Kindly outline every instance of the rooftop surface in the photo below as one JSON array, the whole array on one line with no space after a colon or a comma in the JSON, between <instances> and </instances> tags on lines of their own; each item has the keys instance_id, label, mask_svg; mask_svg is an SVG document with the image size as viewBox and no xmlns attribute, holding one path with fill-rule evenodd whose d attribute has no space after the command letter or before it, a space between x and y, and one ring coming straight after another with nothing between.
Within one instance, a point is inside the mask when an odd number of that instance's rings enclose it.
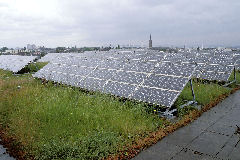
<instances>
[{"instance_id":1,"label":"rooftop surface","mask_svg":"<svg viewBox=\"0 0 240 160\"><path fill-rule=\"evenodd\" d=\"M173 133L163 139L153 146L143 151L137 156L133 160L141 160L145 159L152 160L158 159L167 160L185 160L194 159L201 160L199 159L209 160L222 159L239 160L240 158L239 149L240 151L240 133L237 126L240 126L240 90L226 99L221 103L207 112L206 112L199 118L188 126L179 129Z\"/></svg>"}]
</instances>

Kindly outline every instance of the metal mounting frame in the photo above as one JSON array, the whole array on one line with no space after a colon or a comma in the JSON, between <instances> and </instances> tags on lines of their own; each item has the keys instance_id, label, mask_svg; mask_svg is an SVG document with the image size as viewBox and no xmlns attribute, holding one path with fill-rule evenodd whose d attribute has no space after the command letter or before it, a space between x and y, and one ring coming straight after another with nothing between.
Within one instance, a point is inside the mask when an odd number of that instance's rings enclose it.
<instances>
[{"instance_id":1,"label":"metal mounting frame","mask_svg":"<svg viewBox=\"0 0 240 160\"><path fill-rule=\"evenodd\" d=\"M193 100L188 102L187 103L180 106L180 108L183 108L190 105L197 105L196 97L194 92L193 85L192 77L189 82L190 82L191 89L193 98Z\"/></svg>"},{"instance_id":2,"label":"metal mounting frame","mask_svg":"<svg viewBox=\"0 0 240 160\"><path fill-rule=\"evenodd\" d=\"M176 117L172 114L175 112L177 112L177 109L174 109L170 110L170 108L167 108L166 111L162 112L158 112L160 117L163 117L169 119L173 119ZM191 90L193 98L193 100L188 102L185 104L180 106L180 108L184 108L186 106L193 105L197 105L196 97L194 91L193 87L193 83L192 78L188 81L190 82Z\"/></svg>"},{"instance_id":3,"label":"metal mounting frame","mask_svg":"<svg viewBox=\"0 0 240 160\"><path fill-rule=\"evenodd\" d=\"M172 114L178 110L176 109L172 109L171 111L168 107L168 110L167 108L165 112L158 112L159 116L167 119L173 119L176 117Z\"/></svg>"}]
</instances>

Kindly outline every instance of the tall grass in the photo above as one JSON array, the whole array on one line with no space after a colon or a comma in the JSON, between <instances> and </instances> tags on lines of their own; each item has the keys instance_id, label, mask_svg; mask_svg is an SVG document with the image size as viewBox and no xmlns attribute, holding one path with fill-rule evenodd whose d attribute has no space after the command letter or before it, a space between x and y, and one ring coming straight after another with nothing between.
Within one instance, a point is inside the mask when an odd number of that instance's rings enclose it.
<instances>
[{"instance_id":1,"label":"tall grass","mask_svg":"<svg viewBox=\"0 0 240 160\"><path fill-rule=\"evenodd\" d=\"M9 134L14 135L26 147L26 151L32 154L38 159L66 159L70 158L89 159L98 159L106 156L110 154L115 153L125 145L130 143L139 136L155 130L162 125L163 121L159 119L156 115L148 114L141 105L133 105L133 103L123 103L109 96L98 93L90 95L80 91L67 87L57 87L51 84L42 85L39 81L35 80L29 76L21 77L17 78L13 77L6 79L6 75L1 80L4 84L0 86L1 91L0 104L0 122L2 126L8 126L9 130ZM21 88L17 89L20 84Z\"/></svg>"}]
</instances>

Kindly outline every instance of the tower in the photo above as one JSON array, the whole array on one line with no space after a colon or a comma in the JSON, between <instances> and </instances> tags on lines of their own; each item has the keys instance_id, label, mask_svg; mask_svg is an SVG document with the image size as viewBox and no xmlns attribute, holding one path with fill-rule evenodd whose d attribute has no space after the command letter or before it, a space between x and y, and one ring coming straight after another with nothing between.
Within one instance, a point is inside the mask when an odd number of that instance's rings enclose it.
<instances>
[{"instance_id":1,"label":"tower","mask_svg":"<svg viewBox=\"0 0 240 160\"><path fill-rule=\"evenodd\" d=\"M149 47L150 48L152 48L152 43L151 34L150 34Z\"/></svg>"}]
</instances>

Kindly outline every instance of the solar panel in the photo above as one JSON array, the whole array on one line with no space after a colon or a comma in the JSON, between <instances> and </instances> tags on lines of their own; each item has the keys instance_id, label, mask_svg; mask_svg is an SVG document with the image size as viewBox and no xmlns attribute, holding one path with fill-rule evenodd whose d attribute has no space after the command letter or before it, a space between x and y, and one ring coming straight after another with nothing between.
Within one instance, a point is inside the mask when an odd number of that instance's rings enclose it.
<instances>
[{"instance_id":1,"label":"solar panel","mask_svg":"<svg viewBox=\"0 0 240 160\"><path fill-rule=\"evenodd\" d=\"M113 81L121 82L126 83L138 85L139 84L142 82L143 82L143 80L147 78L147 74L134 72L132 72L120 71L116 73L111 79Z\"/></svg>"},{"instance_id":2,"label":"solar panel","mask_svg":"<svg viewBox=\"0 0 240 160\"><path fill-rule=\"evenodd\" d=\"M157 62L147 61L142 61L138 60L140 61L134 61L126 62L124 66L123 70L127 71L140 72L148 73L152 71L157 64Z\"/></svg>"},{"instance_id":3,"label":"solar panel","mask_svg":"<svg viewBox=\"0 0 240 160\"><path fill-rule=\"evenodd\" d=\"M72 55L74 56L65 55L50 63L38 72L34 74L34 77L43 78L49 80L74 86L94 91L99 91L122 97L171 107L191 77L197 65L190 63L181 63L186 60L183 57L179 62L179 55L175 54L171 55L166 55L165 53L154 51L146 51L124 51L94 52L78 56ZM172 59L173 63L165 61Z\"/></svg>"},{"instance_id":4,"label":"solar panel","mask_svg":"<svg viewBox=\"0 0 240 160\"><path fill-rule=\"evenodd\" d=\"M0 68L4 70L8 70L13 72L16 73L18 72L31 62L32 62L38 57L34 56L28 56L12 55L0 55Z\"/></svg>"},{"instance_id":5,"label":"solar panel","mask_svg":"<svg viewBox=\"0 0 240 160\"><path fill-rule=\"evenodd\" d=\"M106 93L108 93L122 97L124 97L128 98L130 94L134 91L137 86L136 85L132 85L130 84L117 82L109 81L109 82L105 84L102 91Z\"/></svg>"},{"instance_id":6,"label":"solar panel","mask_svg":"<svg viewBox=\"0 0 240 160\"><path fill-rule=\"evenodd\" d=\"M148 79L145 80L143 85L146 86L158 88L160 88L176 91L180 91L184 86L184 85L186 78L188 81L188 77L184 78L182 77L166 76L153 74L151 75L150 75Z\"/></svg>"},{"instance_id":7,"label":"solar panel","mask_svg":"<svg viewBox=\"0 0 240 160\"><path fill-rule=\"evenodd\" d=\"M64 59L69 59L71 57L84 57L86 53L49 53L43 57L40 57L42 58L37 61L40 62L56 62L60 61ZM87 53L90 55L93 53Z\"/></svg>"},{"instance_id":8,"label":"solar panel","mask_svg":"<svg viewBox=\"0 0 240 160\"><path fill-rule=\"evenodd\" d=\"M161 62L164 62L159 64L155 67L154 73L156 74L163 75L172 75L185 77L189 77L192 73L192 67L188 67L195 63L187 62L187 60L183 60L178 62L177 60L175 61L173 60L165 61L165 59Z\"/></svg>"},{"instance_id":9,"label":"solar panel","mask_svg":"<svg viewBox=\"0 0 240 160\"><path fill-rule=\"evenodd\" d=\"M236 70L239 70L240 72L240 53L235 53L233 58L235 62Z\"/></svg>"},{"instance_id":10,"label":"solar panel","mask_svg":"<svg viewBox=\"0 0 240 160\"><path fill-rule=\"evenodd\" d=\"M173 62L178 63L180 62L185 63L196 63L197 65L196 71L193 76L197 78L200 78L209 80L228 81L230 76L234 70L234 66L238 67L237 59L239 59L239 53L230 52L218 51L215 50L205 51L201 51L195 52L196 51L187 52L183 51L178 53L178 62L176 59L172 59L171 56L168 56L168 62Z\"/></svg>"},{"instance_id":11,"label":"solar panel","mask_svg":"<svg viewBox=\"0 0 240 160\"><path fill-rule=\"evenodd\" d=\"M174 92L166 90L164 90L157 88L153 88L142 86L144 87L141 87L135 92L131 98L147 102L158 104L160 104L164 106L168 106L168 107L172 106L172 105L176 99L177 96L178 98L179 92Z\"/></svg>"},{"instance_id":12,"label":"solar panel","mask_svg":"<svg viewBox=\"0 0 240 160\"><path fill-rule=\"evenodd\" d=\"M60 56L60 53L49 53L43 57L40 57L42 58L37 61L39 62L50 62L54 60L59 56Z\"/></svg>"},{"instance_id":13,"label":"solar panel","mask_svg":"<svg viewBox=\"0 0 240 160\"><path fill-rule=\"evenodd\" d=\"M194 64L189 64L186 68L186 65L178 65L178 67L172 67L175 65L170 63L165 63L167 64L160 65L154 69L153 73L146 79L145 79L143 83L132 96L133 99L138 99L152 103L158 104L158 102L160 102L165 106L172 106L175 101L183 89L190 79L196 67Z\"/></svg>"},{"instance_id":14,"label":"solar panel","mask_svg":"<svg viewBox=\"0 0 240 160\"><path fill-rule=\"evenodd\" d=\"M196 72L194 73L194 77L199 78L210 80L214 80L223 81L227 82L234 69L234 65L235 61L233 58L233 53L227 52L214 52L212 53L198 53L193 61L195 61L197 64Z\"/></svg>"}]
</instances>

